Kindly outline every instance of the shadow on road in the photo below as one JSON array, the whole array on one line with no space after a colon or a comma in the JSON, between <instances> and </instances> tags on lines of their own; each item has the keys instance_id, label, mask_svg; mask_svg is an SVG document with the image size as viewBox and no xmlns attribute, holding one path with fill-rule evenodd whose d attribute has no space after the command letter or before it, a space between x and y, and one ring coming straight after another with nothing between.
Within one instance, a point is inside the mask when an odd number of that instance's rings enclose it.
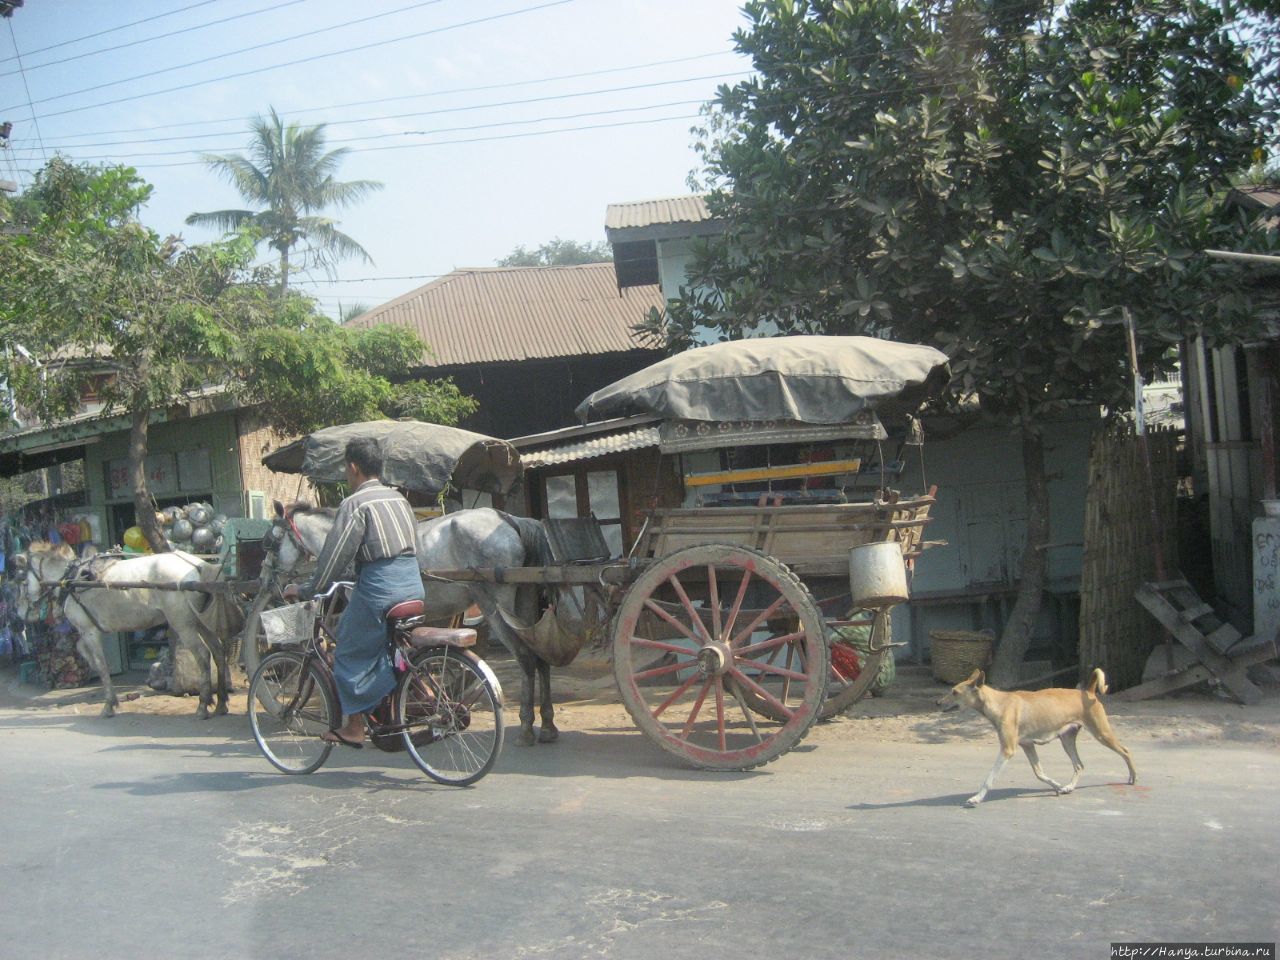
<instances>
[{"instance_id":1,"label":"shadow on road","mask_svg":"<svg viewBox=\"0 0 1280 960\"><path fill-rule=\"evenodd\" d=\"M113 791L139 797L212 793L239 793L254 790L290 788L305 784L307 788L335 792L348 792L354 790L373 793L432 790L457 794L459 788L436 784L415 771L399 770L396 777L379 771L357 770L322 770L301 778L269 771L185 772L141 780L110 782L93 785L96 790Z\"/></svg>"}]
</instances>

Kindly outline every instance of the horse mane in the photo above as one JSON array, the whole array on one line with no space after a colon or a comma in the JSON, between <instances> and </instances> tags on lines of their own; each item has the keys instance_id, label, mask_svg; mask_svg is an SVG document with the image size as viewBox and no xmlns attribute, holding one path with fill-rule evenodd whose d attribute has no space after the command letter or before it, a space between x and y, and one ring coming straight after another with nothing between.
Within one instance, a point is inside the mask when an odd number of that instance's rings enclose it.
<instances>
[{"instance_id":1,"label":"horse mane","mask_svg":"<svg viewBox=\"0 0 1280 960\"><path fill-rule=\"evenodd\" d=\"M290 516L298 514L308 513L320 516L332 517L336 516L336 508L317 507L306 501L296 501L287 508L286 514Z\"/></svg>"},{"instance_id":2,"label":"horse mane","mask_svg":"<svg viewBox=\"0 0 1280 960\"><path fill-rule=\"evenodd\" d=\"M41 540L32 542L28 547L28 553L34 553L51 554L58 559L70 560L75 558L75 552L68 544L62 543L55 545L48 541Z\"/></svg>"}]
</instances>

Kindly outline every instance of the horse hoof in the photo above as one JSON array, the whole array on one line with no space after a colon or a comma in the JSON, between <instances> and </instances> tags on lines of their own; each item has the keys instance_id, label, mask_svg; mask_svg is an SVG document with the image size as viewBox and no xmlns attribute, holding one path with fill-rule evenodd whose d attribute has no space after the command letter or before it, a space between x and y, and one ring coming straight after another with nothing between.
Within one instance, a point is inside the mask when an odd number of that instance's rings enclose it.
<instances>
[{"instance_id":1,"label":"horse hoof","mask_svg":"<svg viewBox=\"0 0 1280 960\"><path fill-rule=\"evenodd\" d=\"M522 729L517 739L518 746L533 746L538 741L531 728L527 729Z\"/></svg>"},{"instance_id":2,"label":"horse hoof","mask_svg":"<svg viewBox=\"0 0 1280 960\"><path fill-rule=\"evenodd\" d=\"M228 715L229 711L228 707L225 705L221 705L216 708L215 713L216 716L223 716Z\"/></svg>"},{"instance_id":3,"label":"horse hoof","mask_svg":"<svg viewBox=\"0 0 1280 960\"><path fill-rule=\"evenodd\" d=\"M559 731L555 727L541 726L537 740L541 743L551 743L557 741L559 736Z\"/></svg>"}]
</instances>

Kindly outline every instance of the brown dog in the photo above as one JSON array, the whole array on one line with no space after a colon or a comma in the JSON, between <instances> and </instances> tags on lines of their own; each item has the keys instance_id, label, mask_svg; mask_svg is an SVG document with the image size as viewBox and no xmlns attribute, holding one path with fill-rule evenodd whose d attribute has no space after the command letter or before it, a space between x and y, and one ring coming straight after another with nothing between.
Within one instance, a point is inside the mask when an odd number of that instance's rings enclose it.
<instances>
[{"instance_id":1,"label":"brown dog","mask_svg":"<svg viewBox=\"0 0 1280 960\"><path fill-rule=\"evenodd\" d=\"M1116 739L1098 695L1107 691L1104 672L1095 668L1087 687L1082 689L1049 689L1031 692L998 690L986 685L983 672L976 669L969 678L951 689L937 704L946 711L965 706L977 710L991 722L999 735L1000 751L995 763L978 793L968 799L964 805L973 807L982 801L1004 765L1012 756L1017 745L1022 747L1037 778L1055 789L1058 794L1071 793L1075 788L1083 767L1076 748L1076 737L1082 725L1099 741L1122 756L1128 765L1130 785L1136 782L1136 771L1129 751ZM1075 775L1067 785L1061 785L1043 773L1035 746L1048 743L1059 738L1073 765Z\"/></svg>"}]
</instances>

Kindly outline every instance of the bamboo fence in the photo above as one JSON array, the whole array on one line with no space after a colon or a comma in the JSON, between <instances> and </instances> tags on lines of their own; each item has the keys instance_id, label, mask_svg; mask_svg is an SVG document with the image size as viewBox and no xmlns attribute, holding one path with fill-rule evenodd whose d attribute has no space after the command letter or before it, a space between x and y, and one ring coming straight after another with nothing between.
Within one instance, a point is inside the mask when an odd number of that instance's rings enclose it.
<instances>
[{"instance_id":1,"label":"bamboo fence","mask_svg":"<svg viewBox=\"0 0 1280 960\"><path fill-rule=\"evenodd\" d=\"M1136 600L1133 593L1142 582L1156 579L1157 538L1152 517L1152 498L1138 440L1131 429L1110 429L1097 432L1091 446L1085 514L1080 596L1079 664L1082 678L1095 667L1102 667L1112 688L1120 689L1140 683L1150 651L1164 639L1161 626ZM1148 433L1154 499L1163 541L1163 567L1166 580L1177 577L1176 499L1177 475L1176 431L1156 429Z\"/></svg>"}]
</instances>

